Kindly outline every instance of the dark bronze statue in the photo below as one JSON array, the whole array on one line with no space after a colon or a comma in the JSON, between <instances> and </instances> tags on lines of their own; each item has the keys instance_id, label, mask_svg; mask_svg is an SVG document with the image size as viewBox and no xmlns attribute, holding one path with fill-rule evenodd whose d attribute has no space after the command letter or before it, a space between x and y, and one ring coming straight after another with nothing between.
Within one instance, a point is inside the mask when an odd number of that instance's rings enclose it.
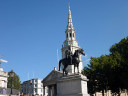
<instances>
[{"instance_id":1,"label":"dark bronze statue","mask_svg":"<svg viewBox=\"0 0 128 96\"><path fill-rule=\"evenodd\" d=\"M69 62L71 66L72 64L72 55L73 55L71 51L71 48L69 46L68 50L65 51L66 58L68 58L70 62Z\"/></svg>"},{"instance_id":2,"label":"dark bronze statue","mask_svg":"<svg viewBox=\"0 0 128 96\"><path fill-rule=\"evenodd\" d=\"M64 67L63 70L63 76L65 72L66 76L68 73L66 70L66 69L68 66L69 65L74 65L74 74L75 72L75 68L76 66L79 74L79 67L80 59L79 58L80 54L85 55L84 50L82 49L75 50L75 52L73 55L70 49L70 46L68 50L66 50L65 55L66 53L66 57L65 58L60 60L59 63L59 72L60 70L61 65L62 63Z\"/></svg>"}]
</instances>

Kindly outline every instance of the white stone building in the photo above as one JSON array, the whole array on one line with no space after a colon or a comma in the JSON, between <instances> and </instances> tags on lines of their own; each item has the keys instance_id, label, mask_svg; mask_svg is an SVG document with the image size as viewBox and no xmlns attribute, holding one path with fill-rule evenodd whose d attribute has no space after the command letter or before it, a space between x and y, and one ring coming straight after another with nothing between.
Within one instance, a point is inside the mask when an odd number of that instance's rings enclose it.
<instances>
[{"instance_id":1,"label":"white stone building","mask_svg":"<svg viewBox=\"0 0 128 96\"><path fill-rule=\"evenodd\" d=\"M43 96L43 87L42 80L44 79L33 78L35 79L27 80L29 81L24 81L21 85L21 93L23 93L25 95L26 94L30 96L32 95L36 95Z\"/></svg>"},{"instance_id":2,"label":"white stone building","mask_svg":"<svg viewBox=\"0 0 128 96\"><path fill-rule=\"evenodd\" d=\"M7 83L8 73L2 70L4 69L0 68L0 94L6 94L7 92Z\"/></svg>"}]
</instances>

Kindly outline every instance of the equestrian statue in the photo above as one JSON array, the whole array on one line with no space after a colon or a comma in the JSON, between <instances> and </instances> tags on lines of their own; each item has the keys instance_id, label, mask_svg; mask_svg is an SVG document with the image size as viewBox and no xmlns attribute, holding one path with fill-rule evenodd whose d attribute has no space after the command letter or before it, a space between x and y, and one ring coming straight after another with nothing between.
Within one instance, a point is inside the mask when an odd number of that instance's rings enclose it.
<instances>
[{"instance_id":1,"label":"equestrian statue","mask_svg":"<svg viewBox=\"0 0 128 96\"><path fill-rule=\"evenodd\" d=\"M74 54L72 54L70 46L65 52L65 56L66 54L65 58L60 60L59 63L59 72L60 70L61 65L62 63L64 67L63 68L63 77L65 72L66 76L68 73L66 70L66 69L68 66L69 65L74 65L74 75L75 73L75 68L76 66L79 74L79 68L80 58L79 57L81 54L85 56L84 50L80 48L76 50L75 50Z\"/></svg>"}]
</instances>

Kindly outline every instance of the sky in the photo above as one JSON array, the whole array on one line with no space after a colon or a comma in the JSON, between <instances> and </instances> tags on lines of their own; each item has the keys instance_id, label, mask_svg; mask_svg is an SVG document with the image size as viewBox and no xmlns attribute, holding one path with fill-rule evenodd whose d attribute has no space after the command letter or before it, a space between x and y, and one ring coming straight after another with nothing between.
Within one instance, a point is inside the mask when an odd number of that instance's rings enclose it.
<instances>
[{"instance_id":1,"label":"sky","mask_svg":"<svg viewBox=\"0 0 128 96\"><path fill-rule=\"evenodd\" d=\"M71 13L72 13L73 24L76 31L76 39L84 50L87 56L82 57L83 63L83 67L89 65L89 60L91 56L94 57L98 57L102 55L109 54L109 49L113 44L117 43L122 39L128 36L128 0L0 0L0 56L3 56L3 59L8 61L8 63L2 63L2 67L7 73L13 69L16 74L19 75L21 82L34 78L44 78L55 68L53 67L58 67L57 52L58 49L58 53L59 61L61 58L61 51L62 45L66 37L65 32L68 21L68 3L70 2Z\"/></svg>"}]
</instances>

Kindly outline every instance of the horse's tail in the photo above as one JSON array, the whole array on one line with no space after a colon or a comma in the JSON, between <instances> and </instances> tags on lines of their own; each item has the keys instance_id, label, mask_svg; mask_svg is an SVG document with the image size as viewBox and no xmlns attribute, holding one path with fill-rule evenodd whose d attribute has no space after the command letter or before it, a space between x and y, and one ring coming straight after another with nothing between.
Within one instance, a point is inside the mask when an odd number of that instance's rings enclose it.
<instances>
[{"instance_id":1,"label":"horse's tail","mask_svg":"<svg viewBox=\"0 0 128 96\"><path fill-rule=\"evenodd\" d=\"M60 60L59 63L59 70L60 72L60 68L62 60Z\"/></svg>"}]
</instances>

